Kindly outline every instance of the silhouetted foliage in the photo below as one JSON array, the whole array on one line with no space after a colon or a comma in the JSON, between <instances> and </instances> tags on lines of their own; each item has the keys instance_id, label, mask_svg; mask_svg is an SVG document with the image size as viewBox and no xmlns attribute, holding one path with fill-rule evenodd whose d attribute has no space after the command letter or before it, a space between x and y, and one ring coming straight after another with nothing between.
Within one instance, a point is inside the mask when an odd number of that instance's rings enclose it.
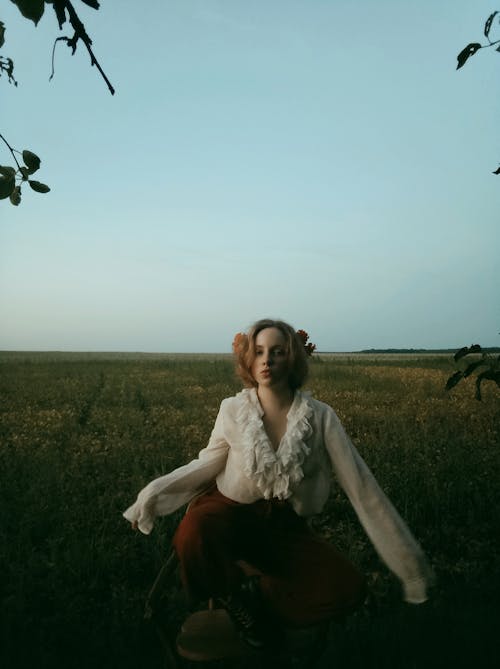
<instances>
[{"instance_id":1,"label":"silhouetted foliage","mask_svg":"<svg viewBox=\"0 0 500 669\"><path fill-rule=\"evenodd\" d=\"M20 204L21 200L21 187L23 183L28 183L33 191L40 193L47 193L51 189L45 184L30 178L40 167L41 162L39 157L31 151L25 149L22 153L13 149L4 137L0 133L0 138L7 146L15 162L16 167L0 165L0 199L4 199L9 198L11 203L16 206ZM23 164L19 162L16 154L22 157Z\"/></svg>"},{"instance_id":2,"label":"silhouetted foliage","mask_svg":"<svg viewBox=\"0 0 500 669\"><path fill-rule=\"evenodd\" d=\"M71 37L63 36L56 39L54 45L54 50L58 41L65 41L74 56L79 41L83 42L91 58L91 65L96 66L106 83L112 95L116 91L105 74L95 56L92 50L92 41L86 31L84 24L80 19L70 0L11 0L18 8L23 16L32 21L37 25L44 13L45 9L45 5L51 5L54 11L60 30L62 30L65 23L68 22L74 31ZM82 3L96 10L100 7L98 0L81 0ZM0 23L0 48L2 45L2 29L4 32L4 26ZM52 69L51 79L54 73Z\"/></svg>"},{"instance_id":3,"label":"silhouetted foliage","mask_svg":"<svg viewBox=\"0 0 500 669\"><path fill-rule=\"evenodd\" d=\"M460 69L466 62L466 61L478 51L483 48L487 48L498 45L500 44L500 39L493 42L490 38L490 32L495 18L499 12L495 11L490 15L486 21L484 29L484 34L488 41L488 43L483 45L479 43L470 43L457 55L457 69ZM500 45L495 50L500 53Z\"/></svg>"},{"instance_id":4,"label":"silhouetted foliage","mask_svg":"<svg viewBox=\"0 0 500 669\"><path fill-rule=\"evenodd\" d=\"M476 42L468 44L457 56L457 70L464 66L468 59L475 54L481 49L493 47L496 47L495 51L500 52L500 39L493 41L490 38L490 33L495 19L499 13L499 11L495 11L487 18L484 28L484 35L489 42L486 44L481 44ZM500 166L492 173L496 175L500 175Z\"/></svg>"},{"instance_id":5,"label":"silhouetted foliage","mask_svg":"<svg viewBox=\"0 0 500 669\"><path fill-rule=\"evenodd\" d=\"M17 6L23 17L34 22L36 27L44 13L46 5L50 5L54 11L60 31L66 22L72 27L73 33L72 37L64 36L58 37L55 41L52 56L52 71L50 79L54 76L54 55L57 42L64 40L74 56L79 40L84 44L90 56L92 66L96 66L107 85L110 92L114 94L115 90L95 57L91 47L92 41L70 0L10 0ZM22 153L13 148L0 133L0 138L8 148L13 158L15 166L8 166L0 165L0 199L9 199L12 204L16 206L21 202L21 187L23 183L28 183L33 191L40 193L46 193L50 191L50 187L29 177L40 168L40 159L32 152L25 149ZM0 76L6 75L10 84L18 85L13 73L14 63L11 58L0 56ZM0 21L0 48L4 46L6 29L4 23ZM98 11L100 5L97 0L80 0L86 5ZM19 161L17 156L22 156L22 162Z\"/></svg>"},{"instance_id":6,"label":"silhouetted foliage","mask_svg":"<svg viewBox=\"0 0 500 669\"><path fill-rule=\"evenodd\" d=\"M458 370L448 378L446 385L446 390L449 391L453 388L461 381L476 373L476 392L475 396L477 400L481 401L481 385L483 381L493 381L500 389L500 356L493 357L483 350L480 345L475 344L469 347L463 347L455 353L454 358L455 363L459 363L462 368Z\"/></svg>"},{"instance_id":7,"label":"silhouetted foliage","mask_svg":"<svg viewBox=\"0 0 500 669\"><path fill-rule=\"evenodd\" d=\"M9 83L13 83L17 87L17 82L13 75L14 64L11 58L0 56L0 75L5 74L7 75ZM0 48L2 47L5 41L5 27L4 23L0 21Z\"/></svg>"},{"instance_id":8,"label":"silhouetted foliage","mask_svg":"<svg viewBox=\"0 0 500 669\"><path fill-rule=\"evenodd\" d=\"M480 345L475 344L469 347L463 347L455 353L454 359L457 364L462 360L466 360L466 367L458 370L448 378L445 390L449 391L453 388L462 380L476 373L476 399L481 401L481 385L483 381L492 381L500 388L500 356L492 357L482 349ZM484 35L488 41L488 44L472 43L468 44L457 56L457 69L463 67L467 60L481 49L496 46L496 51L500 53L500 39L492 41L490 37L490 33L493 23L499 12L495 11L487 18L484 28ZM500 176L500 167L492 173ZM479 360L476 355L480 355Z\"/></svg>"}]
</instances>

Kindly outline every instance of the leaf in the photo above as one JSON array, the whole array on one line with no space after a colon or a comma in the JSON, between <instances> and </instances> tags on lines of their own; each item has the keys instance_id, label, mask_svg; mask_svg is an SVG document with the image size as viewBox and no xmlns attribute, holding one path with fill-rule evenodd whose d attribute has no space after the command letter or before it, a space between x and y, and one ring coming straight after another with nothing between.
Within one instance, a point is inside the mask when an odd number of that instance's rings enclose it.
<instances>
[{"instance_id":1,"label":"leaf","mask_svg":"<svg viewBox=\"0 0 500 669\"><path fill-rule=\"evenodd\" d=\"M445 389L447 391L451 390L454 386L456 386L463 377L463 375L462 371L456 371L452 376L448 378Z\"/></svg>"},{"instance_id":2,"label":"leaf","mask_svg":"<svg viewBox=\"0 0 500 669\"><path fill-rule=\"evenodd\" d=\"M482 399L481 395L481 391L480 387L482 382L485 380L490 380L495 382L498 388L500 385L500 372L489 369L479 374L476 380L476 399L480 401Z\"/></svg>"},{"instance_id":3,"label":"leaf","mask_svg":"<svg viewBox=\"0 0 500 669\"><path fill-rule=\"evenodd\" d=\"M29 180L28 182L31 188L35 191L41 193L46 193L50 191L50 188L46 185L38 181L33 180Z\"/></svg>"},{"instance_id":4,"label":"leaf","mask_svg":"<svg viewBox=\"0 0 500 669\"><path fill-rule=\"evenodd\" d=\"M15 176L8 177L0 176L0 199L4 199L10 196L16 186L15 181Z\"/></svg>"},{"instance_id":5,"label":"leaf","mask_svg":"<svg viewBox=\"0 0 500 669\"><path fill-rule=\"evenodd\" d=\"M18 7L21 13L24 17L33 21L37 25L44 12L44 0L12 0Z\"/></svg>"},{"instance_id":6,"label":"leaf","mask_svg":"<svg viewBox=\"0 0 500 669\"><path fill-rule=\"evenodd\" d=\"M4 34L5 36L5 27L4 23L0 21L0 48L4 45L5 39Z\"/></svg>"},{"instance_id":7,"label":"leaf","mask_svg":"<svg viewBox=\"0 0 500 669\"><path fill-rule=\"evenodd\" d=\"M463 357L468 354L469 350L468 347L462 347L461 349L457 351L454 355L454 361L456 362Z\"/></svg>"},{"instance_id":8,"label":"leaf","mask_svg":"<svg viewBox=\"0 0 500 669\"><path fill-rule=\"evenodd\" d=\"M28 168L24 166L21 166L19 169L23 178L23 180L28 180L28 178L30 174L30 172Z\"/></svg>"},{"instance_id":9,"label":"leaf","mask_svg":"<svg viewBox=\"0 0 500 669\"><path fill-rule=\"evenodd\" d=\"M82 0L83 3L97 10L98 10L100 6L98 1L96 0Z\"/></svg>"},{"instance_id":10,"label":"leaf","mask_svg":"<svg viewBox=\"0 0 500 669\"><path fill-rule=\"evenodd\" d=\"M17 88L17 82L13 74L14 67L14 63L12 59L3 57L0 56L0 77L3 71L7 75L9 83L14 84Z\"/></svg>"},{"instance_id":11,"label":"leaf","mask_svg":"<svg viewBox=\"0 0 500 669\"><path fill-rule=\"evenodd\" d=\"M479 367L484 365L486 363L482 360L481 360L470 363L464 371L463 374L464 378L467 378L473 371Z\"/></svg>"},{"instance_id":12,"label":"leaf","mask_svg":"<svg viewBox=\"0 0 500 669\"><path fill-rule=\"evenodd\" d=\"M498 13L498 11L494 11L488 18L485 24L484 32L485 38L486 36L489 40L489 34L494 18Z\"/></svg>"},{"instance_id":13,"label":"leaf","mask_svg":"<svg viewBox=\"0 0 500 669\"><path fill-rule=\"evenodd\" d=\"M479 375L476 380L476 388L475 399L479 401L482 401L481 390L481 382L483 379Z\"/></svg>"},{"instance_id":14,"label":"leaf","mask_svg":"<svg viewBox=\"0 0 500 669\"><path fill-rule=\"evenodd\" d=\"M41 162L39 157L31 151L27 150L23 150L22 154L23 160L28 169L30 174L32 174L38 170L40 166Z\"/></svg>"},{"instance_id":15,"label":"leaf","mask_svg":"<svg viewBox=\"0 0 500 669\"><path fill-rule=\"evenodd\" d=\"M15 206L19 205L21 201L21 191L20 186L16 186L10 195L10 199L11 203Z\"/></svg>"},{"instance_id":16,"label":"leaf","mask_svg":"<svg viewBox=\"0 0 500 669\"><path fill-rule=\"evenodd\" d=\"M478 375L476 381L476 398L479 402L482 399L481 394L481 383L485 380L493 380L493 372L490 370L486 370Z\"/></svg>"},{"instance_id":17,"label":"leaf","mask_svg":"<svg viewBox=\"0 0 500 669\"><path fill-rule=\"evenodd\" d=\"M464 65L468 58L475 54L481 47L481 44L477 43L470 43L458 54L457 59L458 63L456 69L460 69Z\"/></svg>"},{"instance_id":18,"label":"leaf","mask_svg":"<svg viewBox=\"0 0 500 669\"><path fill-rule=\"evenodd\" d=\"M500 174L500 167L498 168L496 169L498 170L493 171L493 174L498 175Z\"/></svg>"},{"instance_id":19,"label":"leaf","mask_svg":"<svg viewBox=\"0 0 500 669\"><path fill-rule=\"evenodd\" d=\"M15 177L16 170L12 167L8 166L0 166L0 175L1 175L8 178L13 177Z\"/></svg>"},{"instance_id":20,"label":"leaf","mask_svg":"<svg viewBox=\"0 0 500 669\"><path fill-rule=\"evenodd\" d=\"M53 0L53 6L60 29L62 29L63 25L66 21L65 4L63 0Z\"/></svg>"},{"instance_id":21,"label":"leaf","mask_svg":"<svg viewBox=\"0 0 500 669\"><path fill-rule=\"evenodd\" d=\"M454 355L454 361L456 362L462 358L469 354L476 353L481 353L482 349L480 345L475 344L469 347L463 347L458 351Z\"/></svg>"}]
</instances>

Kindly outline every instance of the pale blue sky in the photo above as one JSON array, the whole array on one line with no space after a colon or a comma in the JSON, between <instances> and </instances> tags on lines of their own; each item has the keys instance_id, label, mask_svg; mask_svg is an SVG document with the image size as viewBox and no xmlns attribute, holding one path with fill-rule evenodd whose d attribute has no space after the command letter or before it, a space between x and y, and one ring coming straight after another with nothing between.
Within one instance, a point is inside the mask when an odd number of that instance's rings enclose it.
<instances>
[{"instance_id":1,"label":"pale blue sky","mask_svg":"<svg viewBox=\"0 0 500 669\"><path fill-rule=\"evenodd\" d=\"M456 347L477 342L486 346L500 344L500 178L491 174L500 160L499 54L482 50L457 73L455 56L469 41L484 41L482 25L495 6L481 0L356 0L103 0L98 13L74 0L94 44L95 54L118 92L112 98L81 44L74 58L62 43L57 48L55 78L49 83L52 42L60 34L52 12L47 11L37 28L19 16L15 5L3 1L0 16L7 28L3 55L14 58L18 89L0 79L1 131L15 148L30 148L43 158L39 179L51 185L52 192L42 196L25 188L19 208L0 201L0 350L229 351L233 334L261 316L281 317L308 331L321 350L347 351L375 347ZM8 152L0 146L0 164L10 164Z\"/></svg>"}]
</instances>

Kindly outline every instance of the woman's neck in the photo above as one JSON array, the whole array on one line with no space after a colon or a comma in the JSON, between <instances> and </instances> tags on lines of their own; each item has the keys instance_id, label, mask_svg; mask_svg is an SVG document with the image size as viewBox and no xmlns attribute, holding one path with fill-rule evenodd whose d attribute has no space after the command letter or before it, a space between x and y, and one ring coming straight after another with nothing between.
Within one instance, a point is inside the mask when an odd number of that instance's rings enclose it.
<instances>
[{"instance_id":1,"label":"woman's neck","mask_svg":"<svg viewBox=\"0 0 500 669\"><path fill-rule=\"evenodd\" d=\"M285 386L272 388L260 386L257 387L257 396L264 412L268 412L270 410L280 410L289 409L293 401L294 393L292 389L287 385Z\"/></svg>"}]
</instances>

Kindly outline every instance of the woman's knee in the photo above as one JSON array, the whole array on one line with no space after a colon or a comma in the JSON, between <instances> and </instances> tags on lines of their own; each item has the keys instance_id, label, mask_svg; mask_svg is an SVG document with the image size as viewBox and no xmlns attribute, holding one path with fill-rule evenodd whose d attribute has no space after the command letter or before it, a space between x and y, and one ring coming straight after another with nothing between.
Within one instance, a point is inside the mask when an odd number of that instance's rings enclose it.
<instances>
[{"instance_id":1,"label":"woman's knee","mask_svg":"<svg viewBox=\"0 0 500 669\"><path fill-rule=\"evenodd\" d=\"M207 542L222 541L231 533L231 523L228 513L216 508L210 508L213 506L208 504L203 506L195 507L188 511L180 523L175 534L173 542L177 552L187 546L194 547L206 544Z\"/></svg>"}]
</instances>

